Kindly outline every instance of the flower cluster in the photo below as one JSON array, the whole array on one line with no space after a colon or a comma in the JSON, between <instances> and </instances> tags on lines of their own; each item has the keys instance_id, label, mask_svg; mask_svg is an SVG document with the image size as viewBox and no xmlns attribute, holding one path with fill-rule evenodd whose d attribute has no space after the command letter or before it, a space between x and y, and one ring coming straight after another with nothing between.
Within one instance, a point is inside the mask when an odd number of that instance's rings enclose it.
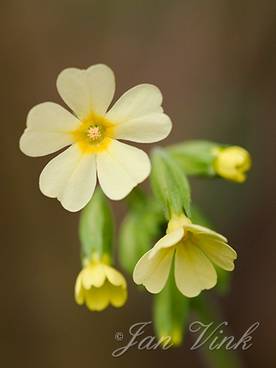
<instances>
[{"instance_id":1,"label":"flower cluster","mask_svg":"<svg viewBox=\"0 0 276 368\"><path fill-rule=\"evenodd\" d=\"M20 140L20 148L26 155L36 157L50 154L64 149L47 164L40 175L39 184L42 193L51 198L57 198L65 209L72 212L81 210L80 225L81 257L83 267L77 278L75 286L75 299L78 305L85 304L90 311L102 311L109 305L120 308L127 301L127 284L123 275L113 267L113 216L107 197L117 201L128 196L129 210L120 229L119 244L119 257L122 267L133 276L134 283L145 287L154 297L154 319L157 333L161 336L168 334L176 345L182 341L183 327L190 308L189 299L199 297L202 291L215 287L224 271L233 271L237 254L224 236L210 229L205 218L191 203L191 191L187 176L194 175L224 179L240 183L244 182L251 165L250 154L243 147L229 146L207 141L193 141L180 143L170 147L154 149L150 157L143 151L120 140L141 143L151 143L160 141L168 136L172 127L171 119L164 112L162 106L162 94L156 86L149 84L140 84L128 90L110 107L115 91L115 79L113 71L107 65L97 64L83 70L75 68L64 69L57 78L57 91L72 112L53 102L42 103L32 108L27 117L27 126ZM152 194L146 194L135 187L150 175ZM100 185L96 190L97 179ZM156 239L161 239L153 246Z\"/></svg>"}]
</instances>

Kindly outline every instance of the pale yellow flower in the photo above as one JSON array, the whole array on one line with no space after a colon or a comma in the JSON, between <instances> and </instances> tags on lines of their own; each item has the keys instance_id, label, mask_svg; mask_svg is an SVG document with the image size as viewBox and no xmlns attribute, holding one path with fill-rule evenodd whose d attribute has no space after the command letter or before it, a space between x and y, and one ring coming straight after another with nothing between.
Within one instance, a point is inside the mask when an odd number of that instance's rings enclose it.
<instances>
[{"instance_id":1,"label":"pale yellow flower","mask_svg":"<svg viewBox=\"0 0 276 368\"><path fill-rule=\"evenodd\" d=\"M122 274L110 266L102 262L93 260L84 267L77 278L75 286L75 299L78 304L81 305L85 303L88 308L92 311L101 311L107 307L110 304L116 307L120 307L125 304L127 297L127 286L126 281Z\"/></svg>"},{"instance_id":2,"label":"pale yellow flower","mask_svg":"<svg viewBox=\"0 0 276 368\"><path fill-rule=\"evenodd\" d=\"M118 141L125 140L142 143L150 143L159 141L167 137L171 129L171 119L162 111L162 94L156 86L149 84L140 84L130 89L120 97L116 103L107 111L114 95L115 89L115 79L113 71L105 65L99 64L92 66L85 70L74 68L64 69L57 78L57 89L64 101L73 112L73 114L57 104L50 102L41 103L30 110L27 119L27 126L20 140L20 148L25 154L33 157L47 155L69 146L66 150L50 161L41 173L39 183L42 193L49 197L56 198L60 201L63 207L70 211L77 211L83 208L89 201L93 195L96 184L97 176L102 189L109 198L116 200L124 198L136 185L144 180L150 174L150 161L147 154L142 150Z\"/></svg>"},{"instance_id":3,"label":"pale yellow flower","mask_svg":"<svg viewBox=\"0 0 276 368\"><path fill-rule=\"evenodd\" d=\"M217 276L216 271L212 263L228 272L234 270L234 261L237 257L235 250L228 245L225 237L205 227L193 224L184 215L180 217L172 219L168 225L167 234L157 242L153 248L143 255L136 265L133 274L133 279L136 284L143 284L148 291L152 293L159 293L164 287L167 281L173 259L174 257L174 272L176 285L182 294L188 297L194 297L200 294L201 290L213 288L217 282Z\"/></svg>"},{"instance_id":4,"label":"pale yellow flower","mask_svg":"<svg viewBox=\"0 0 276 368\"><path fill-rule=\"evenodd\" d=\"M224 148L218 149L215 154L214 167L216 173L225 179L240 183L244 182L246 179L246 173L250 170L251 166L251 158L249 152L243 148L238 146L232 146Z\"/></svg>"}]
</instances>

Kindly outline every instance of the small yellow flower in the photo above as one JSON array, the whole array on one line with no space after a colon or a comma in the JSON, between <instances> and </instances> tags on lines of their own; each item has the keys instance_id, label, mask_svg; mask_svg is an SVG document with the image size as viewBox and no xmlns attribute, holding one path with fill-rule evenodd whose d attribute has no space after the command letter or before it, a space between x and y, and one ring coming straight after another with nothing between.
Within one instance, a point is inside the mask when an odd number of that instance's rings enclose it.
<instances>
[{"instance_id":1,"label":"small yellow flower","mask_svg":"<svg viewBox=\"0 0 276 368\"><path fill-rule=\"evenodd\" d=\"M184 215L180 217L171 219L168 225L167 234L157 242L153 248L143 255L136 265L133 274L133 279L136 284L143 284L148 291L152 293L159 293L164 287L167 281L173 259L175 266L174 272L176 285L180 292L187 297L196 297L203 289L210 289L216 285L217 281L217 276L216 271L212 263L227 271L232 271L234 268L234 261L237 257L235 250L228 245L225 237L205 227L194 224L187 218Z\"/></svg>"},{"instance_id":2,"label":"small yellow flower","mask_svg":"<svg viewBox=\"0 0 276 368\"><path fill-rule=\"evenodd\" d=\"M78 304L81 305L85 303L91 311L101 311L111 304L115 307L120 307L125 304L127 297L127 286L126 281L122 274L110 266L102 262L93 260L86 265L78 275L75 286L75 299Z\"/></svg>"},{"instance_id":3,"label":"small yellow flower","mask_svg":"<svg viewBox=\"0 0 276 368\"><path fill-rule=\"evenodd\" d=\"M235 146L219 149L216 153L216 157L214 161L214 168L217 174L226 179L229 180L240 183L244 182L246 179L246 173L251 167L251 159L250 155L247 150L241 147Z\"/></svg>"}]
</instances>

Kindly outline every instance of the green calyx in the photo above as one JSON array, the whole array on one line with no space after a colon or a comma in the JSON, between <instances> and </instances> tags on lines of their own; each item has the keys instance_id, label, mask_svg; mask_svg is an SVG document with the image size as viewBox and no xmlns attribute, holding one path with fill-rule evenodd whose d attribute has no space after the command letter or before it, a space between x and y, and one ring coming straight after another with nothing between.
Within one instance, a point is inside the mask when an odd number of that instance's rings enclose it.
<instances>
[{"instance_id":1,"label":"green calyx","mask_svg":"<svg viewBox=\"0 0 276 368\"><path fill-rule=\"evenodd\" d=\"M79 232L81 244L81 257L83 264L92 259L112 259L113 226L113 219L111 209L107 200L100 189L97 189L88 205L82 210L80 218L79 228Z\"/></svg>"},{"instance_id":2,"label":"green calyx","mask_svg":"<svg viewBox=\"0 0 276 368\"><path fill-rule=\"evenodd\" d=\"M190 214L190 204L191 200L190 187L185 172L178 163L165 149L155 149L152 154L152 163L151 184L154 195L160 202L162 204L165 211L165 215L168 220L174 215L180 215L184 212L189 218Z\"/></svg>"}]
</instances>

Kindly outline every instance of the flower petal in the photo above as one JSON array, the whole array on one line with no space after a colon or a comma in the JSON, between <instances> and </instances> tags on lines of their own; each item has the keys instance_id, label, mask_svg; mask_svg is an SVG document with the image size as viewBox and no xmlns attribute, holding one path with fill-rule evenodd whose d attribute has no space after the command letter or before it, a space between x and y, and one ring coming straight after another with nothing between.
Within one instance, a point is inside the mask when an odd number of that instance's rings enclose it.
<instances>
[{"instance_id":1,"label":"flower petal","mask_svg":"<svg viewBox=\"0 0 276 368\"><path fill-rule=\"evenodd\" d=\"M109 303L109 287L108 283L106 283L101 287L99 288L93 287L89 290L85 290L85 299L87 307L92 311L101 311L107 307Z\"/></svg>"},{"instance_id":2,"label":"flower petal","mask_svg":"<svg viewBox=\"0 0 276 368\"><path fill-rule=\"evenodd\" d=\"M167 248L175 245L182 239L184 235L184 230L182 226L174 231L167 234L158 241L151 250L150 258L154 257L154 256L159 250L163 248Z\"/></svg>"},{"instance_id":3,"label":"flower petal","mask_svg":"<svg viewBox=\"0 0 276 368\"><path fill-rule=\"evenodd\" d=\"M144 283L144 282L151 274L154 267L153 266L156 259L157 258L150 258L152 249L151 249L145 253L138 261L135 266L133 273L133 279L135 283L139 285Z\"/></svg>"},{"instance_id":4,"label":"flower petal","mask_svg":"<svg viewBox=\"0 0 276 368\"><path fill-rule=\"evenodd\" d=\"M120 124L130 120L142 117L148 115L152 113L159 113L163 111L161 106L162 102L162 95L160 91L156 86L149 84L140 84L130 89L122 95L108 112L106 117L113 122Z\"/></svg>"},{"instance_id":5,"label":"flower petal","mask_svg":"<svg viewBox=\"0 0 276 368\"><path fill-rule=\"evenodd\" d=\"M188 297L194 297L200 294L201 291L205 289L209 289L215 286L217 281L217 277L216 272L212 264L208 259L197 246L190 242L186 241L185 243L180 245L176 248L175 263L175 278L176 284L178 288L182 294Z\"/></svg>"},{"instance_id":6,"label":"flower petal","mask_svg":"<svg viewBox=\"0 0 276 368\"><path fill-rule=\"evenodd\" d=\"M95 157L94 155L84 154L79 150L78 146L75 144L49 162L43 170L41 174L39 183L41 192L48 197L57 198L65 209L74 212L83 208L92 197L96 184L96 170Z\"/></svg>"},{"instance_id":7,"label":"flower petal","mask_svg":"<svg viewBox=\"0 0 276 368\"><path fill-rule=\"evenodd\" d=\"M198 243L198 245L201 249L211 261L221 268L227 271L231 271L234 270L234 261L237 257L237 254L235 250L227 244L223 242L210 239L207 239L203 237Z\"/></svg>"},{"instance_id":8,"label":"flower petal","mask_svg":"<svg viewBox=\"0 0 276 368\"><path fill-rule=\"evenodd\" d=\"M113 306L118 308L124 305L127 299L127 289L123 287L120 287L109 284L109 297L110 301Z\"/></svg>"},{"instance_id":9,"label":"flower petal","mask_svg":"<svg viewBox=\"0 0 276 368\"><path fill-rule=\"evenodd\" d=\"M170 118L166 114L160 113L152 113L147 115L128 120L123 123L116 126L115 135L116 139L123 139L136 142L145 143L151 143L159 141L167 137L171 131L172 125Z\"/></svg>"},{"instance_id":10,"label":"flower petal","mask_svg":"<svg viewBox=\"0 0 276 368\"><path fill-rule=\"evenodd\" d=\"M133 279L136 284L143 284L148 291L152 293L159 293L164 287L167 281L169 275L173 254L174 256L174 249L161 249L153 256L155 257L150 257L151 250L144 254L141 258L137 263L134 269L133 275Z\"/></svg>"},{"instance_id":11,"label":"flower petal","mask_svg":"<svg viewBox=\"0 0 276 368\"><path fill-rule=\"evenodd\" d=\"M121 199L128 195L131 190L148 176L150 172L150 161L146 153L139 149L117 141L113 140L104 152L97 154L97 168L99 181L103 191L110 199L117 200Z\"/></svg>"},{"instance_id":12,"label":"flower petal","mask_svg":"<svg viewBox=\"0 0 276 368\"><path fill-rule=\"evenodd\" d=\"M84 302L84 291L82 287L82 281L81 272L76 279L75 288L75 300L77 304L82 305Z\"/></svg>"},{"instance_id":13,"label":"flower petal","mask_svg":"<svg viewBox=\"0 0 276 368\"><path fill-rule=\"evenodd\" d=\"M82 284L85 289L90 290L91 286L100 287L104 284L106 278L105 275L105 269L103 265L101 264L95 264L97 265L92 265L87 267L83 269L82 274Z\"/></svg>"},{"instance_id":14,"label":"flower petal","mask_svg":"<svg viewBox=\"0 0 276 368\"><path fill-rule=\"evenodd\" d=\"M113 71L108 66L101 64L91 66L85 70L74 68L69 68L62 71L57 78L57 88L59 93L65 102L75 113L81 120L93 113L104 115L113 98L115 89L115 79Z\"/></svg>"},{"instance_id":15,"label":"flower petal","mask_svg":"<svg viewBox=\"0 0 276 368\"><path fill-rule=\"evenodd\" d=\"M35 106L30 111L27 117L27 126L20 140L20 148L22 152L29 156L35 157L50 154L68 145L74 143L70 131L78 127L81 122L76 117L59 105L51 102L46 102Z\"/></svg>"},{"instance_id":16,"label":"flower petal","mask_svg":"<svg viewBox=\"0 0 276 368\"><path fill-rule=\"evenodd\" d=\"M200 225L192 224L188 224L190 225L186 225L186 229L196 235L202 236L206 236L210 238L216 239L220 241L227 242L227 239L222 235L206 227Z\"/></svg>"},{"instance_id":17,"label":"flower petal","mask_svg":"<svg viewBox=\"0 0 276 368\"><path fill-rule=\"evenodd\" d=\"M109 266L104 266L106 276L108 280L112 285L117 286L121 286L125 288L126 288L126 283L125 279L122 274L113 268Z\"/></svg>"}]
</instances>

